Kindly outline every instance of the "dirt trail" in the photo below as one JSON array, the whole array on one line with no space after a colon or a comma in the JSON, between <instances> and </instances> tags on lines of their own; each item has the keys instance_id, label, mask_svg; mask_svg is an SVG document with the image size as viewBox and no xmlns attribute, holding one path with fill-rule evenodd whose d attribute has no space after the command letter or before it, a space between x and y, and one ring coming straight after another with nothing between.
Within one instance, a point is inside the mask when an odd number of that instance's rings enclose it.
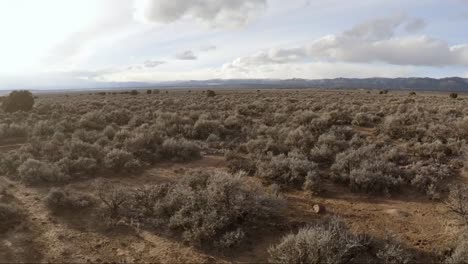
<instances>
[{"instance_id":1,"label":"dirt trail","mask_svg":"<svg viewBox=\"0 0 468 264\"><path fill-rule=\"evenodd\" d=\"M64 233L73 233L73 232L51 218L48 212L49 211L41 200L42 194L34 188L28 188L22 184L13 182L6 179L5 180L9 185L9 191L19 203L22 210L24 209L25 217L24 221L29 223L40 235L36 238L36 242L43 245L42 253L45 260L52 261L56 261L60 260L66 250L63 240Z\"/></svg>"}]
</instances>

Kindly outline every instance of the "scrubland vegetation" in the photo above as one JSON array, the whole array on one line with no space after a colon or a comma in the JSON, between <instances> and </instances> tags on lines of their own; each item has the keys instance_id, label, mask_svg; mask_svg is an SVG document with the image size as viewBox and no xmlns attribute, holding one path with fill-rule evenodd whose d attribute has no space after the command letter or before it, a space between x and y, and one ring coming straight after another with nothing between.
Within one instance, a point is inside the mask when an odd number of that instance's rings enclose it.
<instances>
[{"instance_id":1,"label":"scrubland vegetation","mask_svg":"<svg viewBox=\"0 0 468 264\"><path fill-rule=\"evenodd\" d=\"M459 220L461 229L468 221L468 201L467 188L463 183L466 142L468 138L468 116L467 99L455 94L439 95L407 93L348 91L211 91L171 91L163 93L158 90L134 91L124 94L110 93L86 95L42 95L34 101L30 94L22 91L24 99L14 99L19 94L14 94L3 101L3 110L0 114L0 175L26 188L45 191L40 200L53 215L70 210L78 217L91 217L93 211L110 229L123 225L173 239L203 252L227 252L236 248L241 249L267 233L264 229L274 230L276 236L264 250L268 257L262 260L274 263L412 263L430 259L434 262L464 263L468 261L468 240L464 231L447 252L424 257L415 253L415 249L399 241L399 233L385 239L352 230L349 223L336 211L296 226L288 222L288 209L295 204L287 195L301 192L312 205L317 197L325 199L337 190L367 197L401 198L410 193L429 203L444 204L449 212L445 217ZM225 168L217 170L184 170L167 182L133 185L112 183L112 179L136 179L146 172L167 163L188 164L209 155L222 157L226 164ZM21 209L0 200L0 232L11 230L22 216ZM76 184L92 181L89 188L77 190L72 187Z\"/></svg>"}]
</instances>

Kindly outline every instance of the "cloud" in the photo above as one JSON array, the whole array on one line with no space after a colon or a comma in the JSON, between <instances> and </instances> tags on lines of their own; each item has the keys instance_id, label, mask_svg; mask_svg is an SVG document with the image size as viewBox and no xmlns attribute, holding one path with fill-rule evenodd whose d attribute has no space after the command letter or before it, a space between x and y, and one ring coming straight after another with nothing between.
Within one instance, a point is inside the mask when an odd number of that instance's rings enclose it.
<instances>
[{"instance_id":1,"label":"cloud","mask_svg":"<svg viewBox=\"0 0 468 264\"><path fill-rule=\"evenodd\" d=\"M426 27L426 22L422 19L420 18L416 18L411 20L405 25L405 30L410 33L415 33L420 31Z\"/></svg>"},{"instance_id":2,"label":"cloud","mask_svg":"<svg viewBox=\"0 0 468 264\"><path fill-rule=\"evenodd\" d=\"M413 33L417 32L424 28L426 25L424 20L420 18L410 18L403 14L400 15L392 16L391 17L379 18L364 22L355 26L349 30L345 31L342 35L346 38L354 38L371 41L375 41L392 38L395 34L398 28L401 26L408 32Z\"/></svg>"},{"instance_id":3,"label":"cloud","mask_svg":"<svg viewBox=\"0 0 468 264\"><path fill-rule=\"evenodd\" d=\"M185 51L181 52L175 55L176 59L183 60L196 60L197 58L197 56L190 50Z\"/></svg>"},{"instance_id":4,"label":"cloud","mask_svg":"<svg viewBox=\"0 0 468 264\"><path fill-rule=\"evenodd\" d=\"M464 44L450 47L445 41L421 35L397 37L398 30L402 29L407 32L414 32L423 28L426 24L420 19L412 19L405 16L378 19L360 24L338 35L330 35L314 40L303 46L290 48L272 49L256 53L250 56L237 58L231 63L231 67L245 68L268 64L282 64L303 61L353 62L358 63L386 63L396 65L431 66L448 66L459 65L468 66L468 45Z\"/></svg>"},{"instance_id":5,"label":"cloud","mask_svg":"<svg viewBox=\"0 0 468 264\"><path fill-rule=\"evenodd\" d=\"M213 45L208 45L210 46L204 46L200 48L200 51L205 52L213 51L217 49L217 47Z\"/></svg>"},{"instance_id":6,"label":"cloud","mask_svg":"<svg viewBox=\"0 0 468 264\"><path fill-rule=\"evenodd\" d=\"M165 61L152 60L148 60L144 62L144 66L147 68L153 68L166 63Z\"/></svg>"},{"instance_id":7,"label":"cloud","mask_svg":"<svg viewBox=\"0 0 468 264\"><path fill-rule=\"evenodd\" d=\"M141 71L151 69L167 63L166 61L156 60L147 60L140 64L135 64L125 67L125 70L132 71ZM114 68L116 69L108 70L108 73L117 72L123 71L121 70L123 69Z\"/></svg>"},{"instance_id":8,"label":"cloud","mask_svg":"<svg viewBox=\"0 0 468 264\"><path fill-rule=\"evenodd\" d=\"M232 64L225 64L222 68L222 76L225 78L266 78L283 79L294 78L317 79L345 77L346 78L356 78L385 77L391 78L398 77L407 77L416 75L416 70L414 66L400 66L380 64L367 64L357 63L335 62L310 62L306 63L297 63L279 64L263 65L247 68L232 67Z\"/></svg>"},{"instance_id":9,"label":"cloud","mask_svg":"<svg viewBox=\"0 0 468 264\"><path fill-rule=\"evenodd\" d=\"M235 27L244 26L254 19L266 8L267 4L266 0L176 0L136 0L135 5L135 17L146 22L169 23L184 19L189 19L204 23L214 27Z\"/></svg>"},{"instance_id":10,"label":"cloud","mask_svg":"<svg viewBox=\"0 0 468 264\"><path fill-rule=\"evenodd\" d=\"M310 63L296 63L280 64L262 65L245 70L226 64L219 68L204 68L182 71L131 71L125 70L106 73L100 76L96 80L107 82L131 82L136 81L151 82L181 80L196 80L219 79L238 79L251 78L256 79L260 78L277 79L299 78L314 79L345 77L355 78L382 77L407 77L417 75L416 67L410 66L381 65L377 64L343 63L319 62L312 62Z\"/></svg>"}]
</instances>

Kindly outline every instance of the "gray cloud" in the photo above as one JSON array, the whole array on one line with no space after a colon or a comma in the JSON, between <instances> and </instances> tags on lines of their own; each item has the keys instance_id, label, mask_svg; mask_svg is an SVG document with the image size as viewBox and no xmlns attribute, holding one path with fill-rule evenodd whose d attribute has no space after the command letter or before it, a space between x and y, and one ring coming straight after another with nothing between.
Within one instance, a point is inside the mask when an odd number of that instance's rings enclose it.
<instances>
[{"instance_id":1,"label":"gray cloud","mask_svg":"<svg viewBox=\"0 0 468 264\"><path fill-rule=\"evenodd\" d=\"M405 26L405 30L410 33L413 33L418 32L425 28L426 27L426 23L423 19L419 18L416 18L409 21L408 22Z\"/></svg>"},{"instance_id":2,"label":"gray cloud","mask_svg":"<svg viewBox=\"0 0 468 264\"><path fill-rule=\"evenodd\" d=\"M241 26L245 25L253 19L266 8L266 0L178 0L138 0L136 3L136 17L150 22L165 23L171 23L185 18L194 19L210 25L223 27L230 26Z\"/></svg>"},{"instance_id":3,"label":"gray cloud","mask_svg":"<svg viewBox=\"0 0 468 264\"><path fill-rule=\"evenodd\" d=\"M176 59L183 60L196 60L197 58L197 56L190 50L185 51L181 52L175 55Z\"/></svg>"},{"instance_id":4,"label":"gray cloud","mask_svg":"<svg viewBox=\"0 0 468 264\"><path fill-rule=\"evenodd\" d=\"M404 27L405 31L409 32L414 33L421 30L425 27L425 21L420 18L410 18L403 14L404 15L399 15L390 17L374 19L357 25L341 34L345 37L363 39L365 40L374 41L392 38L396 32L399 27Z\"/></svg>"},{"instance_id":5,"label":"gray cloud","mask_svg":"<svg viewBox=\"0 0 468 264\"><path fill-rule=\"evenodd\" d=\"M210 46L205 46L200 48L200 51L205 52L212 51L217 49L217 47L213 45L208 45Z\"/></svg>"},{"instance_id":6,"label":"gray cloud","mask_svg":"<svg viewBox=\"0 0 468 264\"><path fill-rule=\"evenodd\" d=\"M318 61L368 63L373 62L381 62L396 65L431 66L463 65L468 67L468 45L449 46L445 41L425 36L396 37L397 30L401 28L405 31L412 32L422 29L425 25L424 21L420 19L411 19L404 16L379 19L360 24L336 36L332 35L323 37L301 47L277 49L272 49L249 56L239 58L232 62L230 66L239 68L257 65L280 64L311 60Z\"/></svg>"},{"instance_id":7,"label":"gray cloud","mask_svg":"<svg viewBox=\"0 0 468 264\"><path fill-rule=\"evenodd\" d=\"M144 62L144 66L147 68L153 68L166 63L165 61L152 60L148 60Z\"/></svg>"}]
</instances>

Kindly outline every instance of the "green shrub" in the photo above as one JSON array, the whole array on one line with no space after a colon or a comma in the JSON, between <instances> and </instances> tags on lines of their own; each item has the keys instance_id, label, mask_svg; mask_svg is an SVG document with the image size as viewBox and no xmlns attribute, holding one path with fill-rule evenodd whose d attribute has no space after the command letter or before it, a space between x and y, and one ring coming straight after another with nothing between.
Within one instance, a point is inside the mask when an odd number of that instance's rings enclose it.
<instances>
[{"instance_id":1,"label":"green shrub","mask_svg":"<svg viewBox=\"0 0 468 264\"><path fill-rule=\"evenodd\" d=\"M28 91L24 90L20 90L22 91L14 91L9 94L9 96L4 99L2 104L2 108L5 112L9 112L9 113L13 112L22 111L30 111L33 107L34 103L34 99L32 93Z\"/></svg>"}]
</instances>

